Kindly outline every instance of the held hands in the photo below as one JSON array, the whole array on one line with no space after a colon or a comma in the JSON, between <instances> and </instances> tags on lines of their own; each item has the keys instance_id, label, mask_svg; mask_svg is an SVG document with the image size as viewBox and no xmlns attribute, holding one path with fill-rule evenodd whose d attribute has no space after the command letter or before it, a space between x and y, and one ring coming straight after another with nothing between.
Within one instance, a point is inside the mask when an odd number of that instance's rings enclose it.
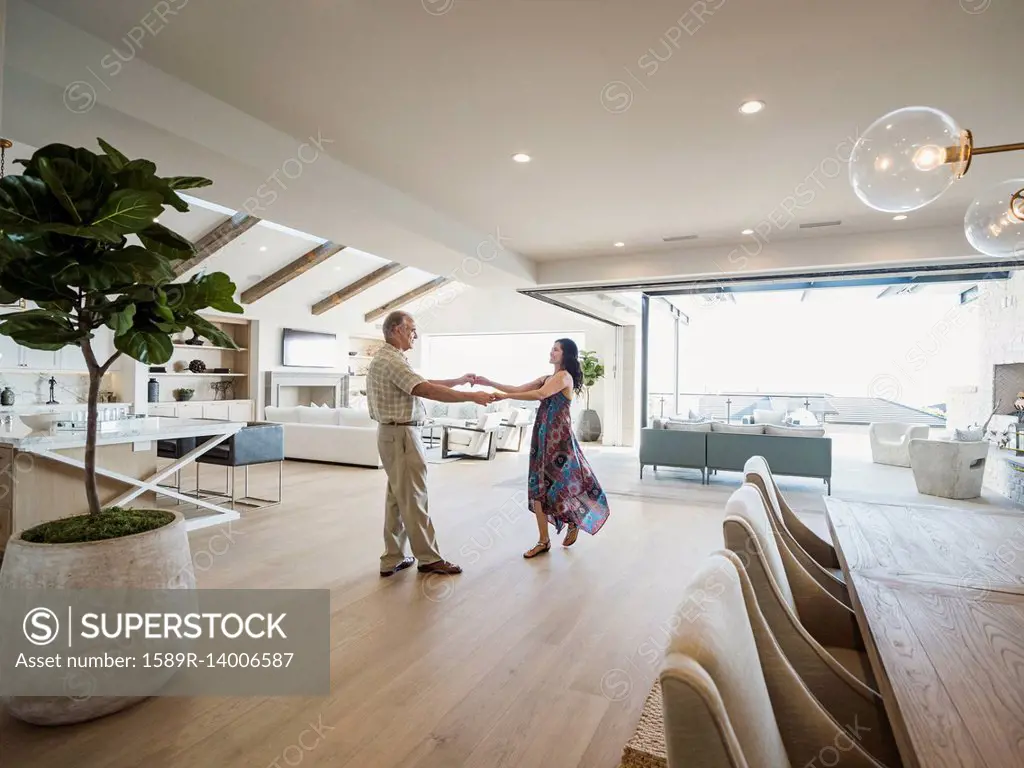
<instances>
[{"instance_id":1,"label":"held hands","mask_svg":"<svg viewBox=\"0 0 1024 768\"><path fill-rule=\"evenodd\" d=\"M507 397L503 393L478 391L478 392L467 393L467 396L470 402L473 402L479 405L486 405L499 400L505 399Z\"/></svg>"},{"instance_id":2,"label":"held hands","mask_svg":"<svg viewBox=\"0 0 1024 768\"><path fill-rule=\"evenodd\" d=\"M487 405L493 402L509 398L506 393L477 391L468 394L469 401L481 405ZM483 385L481 386L493 386L493 383L485 377L470 373L466 373L456 381L460 384L468 384L471 386Z\"/></svg>"}]
</instances>

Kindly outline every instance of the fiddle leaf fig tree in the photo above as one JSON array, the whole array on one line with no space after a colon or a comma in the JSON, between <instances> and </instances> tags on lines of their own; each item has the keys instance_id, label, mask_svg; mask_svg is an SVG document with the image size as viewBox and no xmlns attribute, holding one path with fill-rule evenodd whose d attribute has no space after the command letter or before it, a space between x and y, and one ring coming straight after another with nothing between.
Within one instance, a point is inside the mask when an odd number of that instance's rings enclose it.
<instances>
[{"instance_id":1,"label":"fiddle leaf fig tree","mask_svg":"<svg viewBox=\"0 0 1024 768\"><path fill-rule=\"evenodd\" d=\"M197 313L207 309L239 314L243 309L234 301L235 285L224 273L205 274L177 283L175 267L195 254L193 243L156 221L167 206L184 213L190 209L177 190L208 186L212 181L199 177L161 177L151 160L131 160L100 138L100 153L55 143L42 148L29 159L16 161L24 166L23 174L0 178L0 303L33 302L34 308L0 315L0 333L29 348L51 351L74 345L82 350L89 374L85 469L85 489L91 515L101 511L96 482L97 403L102 377L122 354L148 365L164 364L172 356L172 335L188 329L218 345L235 349L233 340ZM93 344L96 331L105 325L112 332L115 351L104 360L98 359Z\"/></svg>"},{"instance_id":2,"label":"fiddle leaf fig tree","mask_svg":"<svg viewBox=\"0 0 1024 768\"><path fill-rule=\"evenodd\" d=\"M594 351L582 351L580 354L580 362L586 398L586 409L590 410L590 390L597 382L605 376L605 368Z\"/></svg>"}]
</instances>

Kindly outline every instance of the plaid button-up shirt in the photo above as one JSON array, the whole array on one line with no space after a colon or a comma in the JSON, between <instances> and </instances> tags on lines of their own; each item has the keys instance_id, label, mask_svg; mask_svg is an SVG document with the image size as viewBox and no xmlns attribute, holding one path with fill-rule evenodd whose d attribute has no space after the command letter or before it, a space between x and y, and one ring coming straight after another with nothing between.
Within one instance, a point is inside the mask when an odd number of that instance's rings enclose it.
<instances>
[{"instance_id":1,"label":"plaid button-up shirt","mask_svg":"<svg viewBox=\"0 0 1024 768\"><path fill-rule=\"evenodd\" d=\"M382 424L399 424L411 422L423 422L426 418L426 411L421 399L411 394L414 387L426 380L412 369L404 354L391 344L385 343L375 354L368 368L367 375L367 397L369 414L372 419Z\"/></svg>"}]
</instances>

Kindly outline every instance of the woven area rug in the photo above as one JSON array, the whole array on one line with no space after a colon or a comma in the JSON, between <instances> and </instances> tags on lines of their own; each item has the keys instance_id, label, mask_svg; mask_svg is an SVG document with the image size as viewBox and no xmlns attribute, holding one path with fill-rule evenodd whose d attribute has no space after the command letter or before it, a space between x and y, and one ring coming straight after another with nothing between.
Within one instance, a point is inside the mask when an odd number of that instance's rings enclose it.
<instances>
[{"instance_id":1,"label":"woven area rug","mask_svg":"<svg viewBox=\"0 0 1024 768\"><path fill-rule=\"evenodd\" d=\"M640 719L633 736L627 743L624 749L620 768L667 768L667 756L664 732L662 701L660 682L656 680L645 702Z\"/></svg>"}]
</instances>

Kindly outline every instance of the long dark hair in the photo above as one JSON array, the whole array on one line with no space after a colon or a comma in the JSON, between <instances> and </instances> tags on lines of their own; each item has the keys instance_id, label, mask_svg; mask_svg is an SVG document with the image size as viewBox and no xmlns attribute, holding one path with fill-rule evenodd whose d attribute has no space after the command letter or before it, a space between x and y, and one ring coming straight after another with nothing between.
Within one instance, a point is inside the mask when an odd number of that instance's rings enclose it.
<instances>
[{"instance_id":1,"label":"long dark hair","mask_svg":"<svg viewBox=\"0 0 1024 768\"><path fill-rule=\"evenodd\" d=\"M562 352L562 367L569 373L572 378L573 384L573 389L577 394L583 391L583 374L579 359L579 352L577 344L571 339L567 338L557 339L556 343L560 345Z\"/></svg>"}]
</instances>

